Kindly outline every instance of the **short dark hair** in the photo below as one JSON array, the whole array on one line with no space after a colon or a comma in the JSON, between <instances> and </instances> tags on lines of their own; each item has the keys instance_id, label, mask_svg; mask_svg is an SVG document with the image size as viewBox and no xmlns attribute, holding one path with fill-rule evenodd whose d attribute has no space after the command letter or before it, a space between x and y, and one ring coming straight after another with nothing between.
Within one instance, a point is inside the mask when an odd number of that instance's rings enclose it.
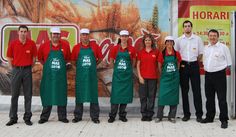
<instances>
[{"instance_id":1,"label":"short dark hair","mask_svg":"<svg viewBox=\"0 0 236 137\"><path fill-rule=\"evenodd\" d=\"M210 29L208 32L208 36L210 32L215 33L216 33L219 38L219 32L215 29Z\"/></svg>"},{"instance_id":2,"label":"short dark hair","mask_svg":"<svg viewBox=\"0 0 236 137\"><path fill-rule=\"evenodd\" d=\"M183 23L183 28L184 26L184 24L189 23L190 23L191 27L193 27L193 25L191 21L187 20L186 19Z\"/></svg>"},{"instance_id":3,"label":"short dark hair","mask_svg":"<svg viewBox=\"0 0 236 137\"><path fill-rule=\"evenodd\" d=\"M145 49L146 45L145 47L145 40L146 38L150 38L152 43L151 46L152 49L156 49L155 41L152 35L150 34L145 34L142 39L142 41Z\"/></svg>"},{"instance_id":4,"label":"short dark hair","mask_svg":"<svg viewBox=\"0 0 236 137\"><path fill-rule=\"evenodd\" d=\"M28 27L25 25L20 25L18 28L19 31L21 28L27 29L28 32Z\"/></svg>"}]
</instances>

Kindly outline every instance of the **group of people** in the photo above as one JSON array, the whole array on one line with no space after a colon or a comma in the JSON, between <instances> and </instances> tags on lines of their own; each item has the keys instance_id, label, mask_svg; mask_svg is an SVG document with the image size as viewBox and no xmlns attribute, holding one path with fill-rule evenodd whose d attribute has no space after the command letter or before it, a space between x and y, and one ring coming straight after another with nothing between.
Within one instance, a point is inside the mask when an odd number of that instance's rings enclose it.
<instances>
[{"instance_id":1,"label":"group of people","mask_svg":"<svg viewBox=\"0 0 236 137\"><path fill-rule=\"evenodd\" d=\"M184 115L181 121L188 121L191 115L188 96L190 79L192 88L197 122L206 123L213 122L216 113L215 106L215 92L219 101L221 128L228 128L228 113L226 97L226 76L225 71L232 63L229 50L227 46L219 42L219 32L214 29L208 31L209 44L204 47L201 38L192 33L193 23L187 20L183 23L183 30L184 34L176 40L171 36L167 36L164 41L165 45L164 49L160 52L157 48L155 40L151 34L147 34L143 36L143 49L136 54L134 47L128 43L129 36L129 32L125 30L120 31L120 37L116 46L111 49L109 53L109 67L113 69L112 84L110 101L111 105L108 122L112 124L115 120L119 109L119 121L128 122L126 108L128 103L132 103L133 99L133 70L136 66L139 82L139 94L141 107L142 121L152 121L154 114L154 108L157 91L158 79L160 79L158 97L158 106L156 123L163 121L163 110L166 105L170 106L168 118L169 122L176 123L176 118L177 106L179 102L179 84L182 92L183 111ZM76 97L73 124L82 120L83 112L83 103L90 102L90 114L91 120L95 123L100 123L99 118L98 85L96 65L101 62L102 58L101 50L95 42L91 42L89 38L90 31L86 28L80 29L80 34L81 42L74 46L71 54L69 44L66 40L62 40L60 36L60 28L54 26L50 30L50 41L44 43L39 47L38 52L34 42L27 38L28 27L22 24L18 29L19 38L11 43L8 48L7 55L9 65L12 70L12 93L10 113L10 121L5 125L10 126L16 123L18 119L17 115L18 99L21 85L23 85L23 91L25 99L25 109L24 120L27 125L32 125L31 118L32 114L31 110L32 88L32 75L31 71L37 56L39 61L43 66L43 73L40 85L40 93L43 109L38 123L42 124L48 121L53 104L57 106L58 118L61 122L68 123L66 108L67 102L67 87L66 68L69 63L76 66L75 93ZM199 61L203 61L205 72L205 81L206 109L206 118L202 119L203 114L200 82Z\"/></svg>"}]
</instances>

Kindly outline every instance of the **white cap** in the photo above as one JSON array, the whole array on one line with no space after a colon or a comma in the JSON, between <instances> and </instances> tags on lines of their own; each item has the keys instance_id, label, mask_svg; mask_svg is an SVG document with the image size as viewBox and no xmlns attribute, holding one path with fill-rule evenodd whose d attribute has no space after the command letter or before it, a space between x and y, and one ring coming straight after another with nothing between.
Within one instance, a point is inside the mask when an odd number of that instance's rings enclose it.
<instances>
[{"instance_id":1,"label":"white cap","mask_svg":"<svg viewBox=\"0 0 236 137\"><path fill-rule=\"evenodd\" d=\"M90 33L89 29L85 28L83 28L80 30L80 34L89 34Z\"/></svg>"},{"instance_id":2,"label":"white cap","mask_svg":"<svg viewBox=\"0 0 236 137\"><path fill-rule=\"evenodd\" d=\"M58 27L52 27L50 30L51 33L61 33L60 28Z\"/></svg>"},{"instance_id":3,"label":"white cap","mask_svg":"<svg viewBox=\"0 0 236 137\"><path fill-rule=\"evenodd\" d=\"M122 35L129 35L129 32L126 30L121 30L119 34Z\"/></svg>"},{"instance_id":4,"label":"white cap","mask_svg":"<svg viewBox=\"0 0 236 137\"><path fill-rule=\"evenodd\" d=\"M166 36L165 39L165 43L167 40L171 40L174 41L174 37L170 36Z\"/></svg>"}]
</instances>

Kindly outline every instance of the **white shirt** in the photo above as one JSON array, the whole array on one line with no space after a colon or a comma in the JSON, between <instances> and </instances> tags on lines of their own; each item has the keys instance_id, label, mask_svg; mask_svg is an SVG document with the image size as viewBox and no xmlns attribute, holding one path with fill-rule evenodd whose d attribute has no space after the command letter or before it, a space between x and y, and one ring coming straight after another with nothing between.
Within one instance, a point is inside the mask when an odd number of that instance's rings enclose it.
<instances>
[{"instance_id":1,"label":"white shirt","mask_svg":"<svg viewBox=\"0 0 236 137\"><path fill-rule=\"evenodd\" d=\"M175 43L175 47L174 45L175 50L179 51L181 55L183 61L185 61L192 62L197 61L197 57L201 54L203 54L203 52L204 46L202 41L200 37L196 35L193 34L189 37L185 37L187 36L183 35L176 40Z\"/></svg>"},{"instance_id":2,"label":"white shirt","mask_svg":"<svg viewBox=\"0 0 236 137\"><path fill-rule=\"evenodd\" d=\"M216 72L224 69L228 66L232 65L232 62L230 53L229 48L225 45L219 42L218 42L214 45L208 44L208 45L204 47L203 60L204 70L208 72Z\"/></svg>"}]
</instances>

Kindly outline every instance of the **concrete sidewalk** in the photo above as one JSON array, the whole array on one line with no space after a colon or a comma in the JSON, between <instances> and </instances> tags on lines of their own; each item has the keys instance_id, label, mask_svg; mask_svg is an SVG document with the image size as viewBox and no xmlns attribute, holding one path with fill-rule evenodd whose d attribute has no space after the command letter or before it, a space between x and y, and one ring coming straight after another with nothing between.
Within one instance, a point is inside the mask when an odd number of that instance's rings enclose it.
<instances>
[{"instance_id":1,"label":"concrete sidewalk","mask_svg":"<svg viewBox=\"0 0 236 137\"><path fill-rule=\"evenodd\" d=\"M100 117L101 124L94 124L87 115L85 116L81 122L76 123L72 123L73 115L71 113L67 116L71 123L64 123L57 121L57 114L54 112L52 113L48 122L42 125L37 123L39 119L40 113L34 113L32 119L33 125L29 126L25 125L22 115L23 115L23 111L19 113L19 118L18 123L14 125L9 127L5 126L9 119L8 116L8 112L4 112L0 111L0 136L3 137L236 137L236 120L229 120L229 128L225 129L220 129L220 122L216 119L214 123L207 124L203 124L197 123L194 118L187 122L182 122L181 119L177 119L177 122L174 124L169 122L165 120L159 123L155 123L154 120L150 122L141 122L140 118L128 117L128 122L125 123L117 120L113 123L107 123L107 117Z\"/></svg>"},{"instance_id":2,"label":"concrete sidewalk","mask_svg":"<svg viewBox=\"0 0 236 137\"><path fill-rule=\"evenodd\" d=\"M141 116L139 110L139 105L138 100L133 104L128 105L127 112L128 110L128 122L124 123L117 119L114 123L107 123L109 110L110 109L107 100L102 100L100 104L101 104L100 124L95 124L90 120L89 115L88 106L89 105L85 104L85 110L84 114L83 121L76 123L72 123L74 106L74 98L68 100L68 106L67 108L69 123L63 123L58 121L56 110L56 107L53 107L52 113L48 122L44 124L38 124L39 117L42 109L40 100L37 98L33 98L32 107L33 116L32 118L33 126L28 126L24 124L23 117L24 110L23 103L23 99L21 96L19 99L19 104L18 123L14 125L9 127L4 125L9 121L9 117L8 117L10 105L9 106L10 97L0 96L0 137L236 137L236 120L232 119L229 120L229 127L226 129L220 129L220 120L215 119L214 123L206 124L197 123L195 118L191 118L191 120L187 122L183 122L180 118L177 118L177 122L175 124L171 123L164 118L164 121L159 123L155 123L155 120L148 122L141 122ZM177 108L182 110L181 106ZM182 114L177 116L182 117Z\"/></svg>"}]
</instances>

